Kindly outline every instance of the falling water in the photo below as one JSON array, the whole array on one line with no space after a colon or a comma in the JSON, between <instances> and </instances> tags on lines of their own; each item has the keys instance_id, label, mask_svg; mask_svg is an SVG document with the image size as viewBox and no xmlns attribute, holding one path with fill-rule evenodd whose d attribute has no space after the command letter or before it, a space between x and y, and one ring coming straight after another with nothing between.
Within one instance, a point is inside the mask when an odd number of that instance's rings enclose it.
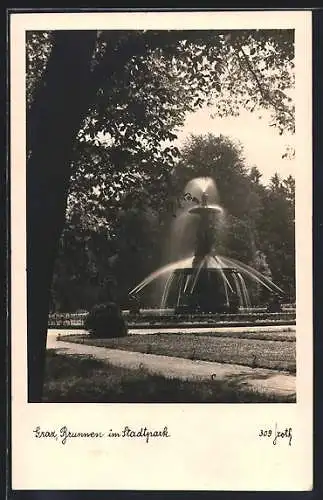
<instances>
[{"instance_id":1,"label":"falling water","mask_svg":"<svg viewBox=\"0 0 323 500\"><path fill-rule=\"evenodd\" d=\"M214 226L213 231L219 234L224 226L224 220L225 214L223 209L218 203L219 199L216 185L213 179L209 177L199 177L188 182L184 190L183 204L178 209L176 213L170 229L170 236L167 241L164 256L164 260L170 262L176 259L182 258L193 253L196 246L196 237L200 221L199 217L200 213L203 196L207 195L207 206Z\"/></svg>"},{"instance_id":2,"label":"falling water","mask_svg":"<svg viewBox=\"0 0 323 500\"><path fill-rule=\"evenodd\" d=\"M284 294L283 290L266 277L251 267L237 260L217 254L215 246L215 236L219 235L224 222L224 211L220 205L217 190L213 179L206 177L200 177L190 181L186 186L184 192L185 206L179 209L172 225L167 258L169 263L149 275L131 291L129 295L137 295L150 285L158 282L160 286L160 308L179 307L186 304L187 307L204 307L206 311L226 310L231 311L236 308L251 307L251 303L245 279L251 280L258 283L272 293Z\"/></svg>"},{"instance_id":3,"label":"falling water","mask_svg":"<svg viewBox=\"0 0 323 500\"><path fill-rule=\"evenodd\" d=\"M280 294L284 295L283 290L279 287L271 280L257 271L253 268L235 259L219 256L217 257L222 261L223 266L232 267L236 268L244 274L244 273L252 279L260 284L268 290L272 292L275 291Z\"/></svg>"},{"instance_id":4,"label":"falling water","mask_svg":"<svg viewBox=\"0 0 323 500\"><path fill-rule=\"evenodd\" d=\"M175 259L183 258L187 255L193 253L195 242L195 235L196 235L198 219L190 216L188 207L184 209L179 209L172 222L169 237L166 244L164 255L164 260L172 262Z\"/></svg>"},{"instance_id":5,"label":"falling water","mask_svg":"<svg viewBox=\"0 0 323 500\"><path fill-rule=\"evenodd\" d=\"M130 295L134 295L140 292L144 287L148 285L154 280L160 277L163 277L171 273L177 269L183 269L192 266L193 258L194 257L190 257L167 265L160 268L152 273L141 282L137 286L131 290Z\"/></svg>"},{"instance_id":6,"label":"falling water","mask_svg":"<svg viewBox=\"0 0 323 500\"><path fill-rule=\"evenodd\" d=\"M219 201L218 192L214 180L210 177L199 177L195 178L188 182L184 190L184 194L188 193L192 196L200 200L202 193L206 193L210 202L215 203Z\"/></svg>"}]
</instances>

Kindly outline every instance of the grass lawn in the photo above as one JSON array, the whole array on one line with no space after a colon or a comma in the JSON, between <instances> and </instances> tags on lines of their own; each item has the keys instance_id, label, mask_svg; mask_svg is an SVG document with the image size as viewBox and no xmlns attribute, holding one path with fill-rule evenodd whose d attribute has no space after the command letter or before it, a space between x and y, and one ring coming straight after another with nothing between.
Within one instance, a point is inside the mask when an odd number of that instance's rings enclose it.
<instances>
[{"instance_id":1,"label":"grass lawn","mask_svg":"<svg viewBox=\"0 0 323 500\"><path fill-rule=\"evenodd\" d=\"M243 388L240 383L231 381L183 381L175 379L168 379L162 376L149 374L146 370L132 370L114 366L97 360L93 358L60 354L52 350L47 350L46 373L43 402L81 402L88 403L92 402L101 403L117 402L136 403L166 403L170 402L183 403L229 403L294 402L295 396L272 396Z\"/></svg>"},{"instance_id":2,"label":"grass lawn","mask_svg":"<svg viewBox=\"0 0 323 500\"><path fill-rule=\"evenodd\" d=\"M296 355L295 342L283 340L265 340L223 336L219 337L205 334L146 334L144 335L128 335L127 337L110 339L95 339L77 335L68 337L69 342L78 342L103 347L119 349L161 355L165 355L185 358L236 364L286 371L296 373ZM63 340L68 338L61 336Z\"/></svg>"}]
</instances>

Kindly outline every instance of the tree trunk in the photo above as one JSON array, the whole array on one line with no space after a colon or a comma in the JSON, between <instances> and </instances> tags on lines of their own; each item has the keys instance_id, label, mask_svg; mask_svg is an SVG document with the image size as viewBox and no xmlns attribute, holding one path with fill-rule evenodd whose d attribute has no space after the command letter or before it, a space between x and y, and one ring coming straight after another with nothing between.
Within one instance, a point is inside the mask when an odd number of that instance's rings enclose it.
<instances>
[{"instance_id":1,"label":"tree trunk","mask_svg":"<svg viewBox=\"0 0 323 500\"><path fill-rule=\"evenodd\" d=\"M70 174L70 164L75 140L90 102L91 94L91 78L90 63L96 39L96 31L56 31L54 37L54 46L44 76L35 92L34 102L27 116L27 247L27 294L28 316L27 346L28 350L28 402L41 402L44 376L48 315L50 291L57 248L64 221Z\"/></svg>"}]
</instances>

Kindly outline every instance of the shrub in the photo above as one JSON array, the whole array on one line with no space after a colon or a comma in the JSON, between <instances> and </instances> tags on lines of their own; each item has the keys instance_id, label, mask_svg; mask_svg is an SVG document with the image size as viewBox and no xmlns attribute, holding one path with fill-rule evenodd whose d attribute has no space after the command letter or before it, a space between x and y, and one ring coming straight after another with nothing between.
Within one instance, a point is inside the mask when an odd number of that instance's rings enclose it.
<instances>
[{"instance_id":1,"label":"shrub","mask_svg":"<svg viewBox=\"0 0 323 500\"><path fill-rule=\"evenodd\" d=\"M84 326L86 330L90 331L93 337L100 338L107 338L122 337L127 335L127 326L119 308L115 303L111 302L110 303L102 304L94 306L92 310L88 314L85 320Z\"/></svg>"}]
</instances>

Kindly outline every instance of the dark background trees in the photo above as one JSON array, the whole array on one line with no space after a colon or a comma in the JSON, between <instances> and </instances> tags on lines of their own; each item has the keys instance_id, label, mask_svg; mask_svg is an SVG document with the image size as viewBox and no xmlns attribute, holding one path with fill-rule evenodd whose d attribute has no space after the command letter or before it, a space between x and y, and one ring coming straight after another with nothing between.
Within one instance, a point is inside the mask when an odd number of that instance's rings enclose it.
<instances>
[{"instance_id":1,"label":"dark background trees","mask_svg":"<svg viewBox=\"0 0 323 500\"><path fill-rule=\"evenodd\" d=\"M113 234L119 234L123 226L121 214L131 205L138 213L133 217L147 217L153 227L156 221L163 222L159 209L168 189L169 176L180 153L172 143L187 114L207 103L217 102L217 115L237 114L242 107L257 113L261 107L272 110L272 123L281 132L294 129L293 103L288 95L288 90L293 84L293 30L201 31L112 31L77 31L27 32L27 216L28 342L29 401L39 401L41 396L50 290L56 257L67 211L67 220L74 220L72 228L66 228L70 238L61 244L70 250L79 244L80 251L79 260L89 262L89 281L101 280L96 269L98 265L93 240L108 246L111 270L122 253L122 248L110 249ZM82 218L94 213L98 227L86 228L90 240L83 240ZM84 279L75 268L65 267L66 272L72 273L75 287L82 288ZM132 245L140 251L145 235L139 238L134 235ZM63 270L56 277L56 285L64 274ZM149 184L156 196L146 189ZM155 179L154 189L150 179Z\"/></svg>"},{"instance_id":2,"label":"dark background trees","mask_svg":"<svg viewBox=\"0 0 323 500\"><path fill-rule=\"evenodd\" d=\"M295 187L293 178L281 179L276 173L267 186L261 182L261 174L255 166L250 167L246 162L242 145L227 137L209 134L204 136L190 136L182 149L163 193L159 192L160 182L152 177L136 190L129 188L129 198L125 197L116 216L108 218L105 223L97 219L98 213L93 206L89 213L89 205L85 204L86 211L82 214L83 222L75 226L75 212L67 221L61 240L62 247L57 260L53 285L53 294L56 298L55 310L64 311L87 309L101 300L108 300L111 293L114 299L124 305L128 291L155 269L166 263L165 258L179 259L182 255L165 255L164 250L170 237L176 239L176 234L171 234L171 225L176 215L176 208L181 204L186 185L193 177L210 176L217 182L217 201L225 210L225 216L217 234L217 252L242 261L271 278L286 292L287 300L293 301L295 297L295 255L294 240L295 236L294 219Z\"/></svg>"}]
</instances>

